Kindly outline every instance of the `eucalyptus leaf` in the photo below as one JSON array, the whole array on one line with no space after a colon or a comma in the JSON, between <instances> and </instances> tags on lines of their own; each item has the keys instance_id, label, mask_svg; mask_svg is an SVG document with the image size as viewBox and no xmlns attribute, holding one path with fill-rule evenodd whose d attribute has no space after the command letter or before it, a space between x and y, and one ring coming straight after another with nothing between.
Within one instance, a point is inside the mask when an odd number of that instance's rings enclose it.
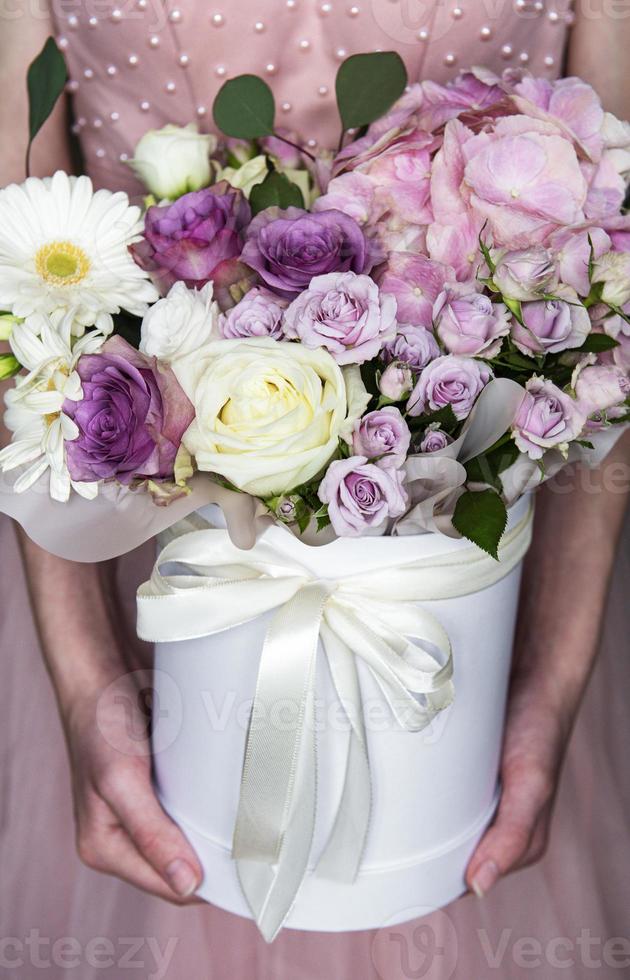
<instances>
[{"instance_id":1,"label":"eucalyptus leaf","mask_svg":"<svg viewBox=\"0 0 630 980\"><path fill-rule=\"evenodd\" d=\"M407 72L401 57L395 52L374 52L354 55L345 60L338 70L336 78L336 93L337 103L344 130L370 124L386 113L393 104L404 92L407 82Z\"/></svg>"},{"instance_id":2,"label":"eucalyptus leaf","mask_svg":"<svg viewBox=\"0 0 630 980\"><path fill-rule=\"evenodd\" d=\"M250 74L244 74L229 80L221 87L213 103L213 118L218 129L226 136L250 140L272 135L274 126L275 112L275 103L271 89L261 78Z\"/></svg>"},{"instance_id":3,"label":"eucalyptus leaf","mask_svg":"<svg viewBox=\"0 0 630 980\"><path fill-rule=\"evenodd\" d=\"M28 165L31 145L35 137L51 113L59 97L63 92L68 76L65 60L54 39L49 36L41 51L29 66L27 77L27 85L29 104L29 140L27 152L27 175L29 169Z\"/></svg>"},{"instance_id":4,"label":"eucalyptus leaf","mask_svg":"<svg viewBox=\"0 0 630 980\"><path fill-rule=\"evenodd\" d=\"M504 502L494 490L489 489L482 491L467 491L458 498L453 517L453 525L461 534L481 548L498 561L498 547L507 523L507 512Z\"/></svg>"},{"instance_id":5,"label":"eucalyptus leaf","mask_svg":"<svg viewBox=\"0 0 630 980\"><path fill-rule=\"evenodd\" d=\"M253 213L256 214L265 209L272 206L277 206L283 209L292 206L304 208L304 200L300 188L289 180L285 175L272 169L267 175L263 181L253 187L250 196L250 203Z\"/></svg>"}]
</instances>

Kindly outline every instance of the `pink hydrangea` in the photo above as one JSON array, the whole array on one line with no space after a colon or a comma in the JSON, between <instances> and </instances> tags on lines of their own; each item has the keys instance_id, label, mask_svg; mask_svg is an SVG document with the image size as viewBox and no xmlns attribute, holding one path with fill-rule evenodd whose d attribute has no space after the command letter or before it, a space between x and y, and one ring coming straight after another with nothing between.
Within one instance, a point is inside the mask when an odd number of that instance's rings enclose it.
<instances>
[{"instance_id":1,"label":"pink hydrangea","mask_svg":"<svg viewBox=\"0 0 630 980\"><path fill-rule=\"evenodd\" d=\"M455 277L452 270L423 256L405 252L391 252L387 263L379 277L379 283L383 292L393 295L396 299L399 322L431 328L433 305L443 289L447 278Z\"/></svg>"},{"instance_id":2,"label":"pink hydrangea","mask_svg":"<svg viewBox=\"0 0 630 980\"><path fill-rule=\"evenodd\" d=\"M482 132L464 143L462 149L465 159L464 182L470 194L470 205L487 220L495 244L515 248L524 248L534 244L546 244L551 234L560 227L583 222L587 187L573 144L567 139L557 134L550 125L521 116L509 116L498 120L492 132Z\"/></svg>"}]
</instances>

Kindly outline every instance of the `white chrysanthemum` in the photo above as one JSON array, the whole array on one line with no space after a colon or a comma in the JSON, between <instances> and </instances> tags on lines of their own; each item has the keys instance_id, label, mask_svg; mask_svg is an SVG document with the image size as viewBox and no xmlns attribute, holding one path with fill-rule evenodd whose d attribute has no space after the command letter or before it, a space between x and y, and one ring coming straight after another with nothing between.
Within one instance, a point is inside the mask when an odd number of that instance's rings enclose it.
<instances>
[{"instance_id":1,"label":"white chrysanthemum","mask_svg":"<svg viewBox=\"0 0 630 980\"><path fill-rule=\"evenodd\" d=\"M11 444L0 452L0 470L6 472L27 465L12 487L18 493L27 490L49 469L50 473L50 495L56 500L67 501L72 488L81 495L90 499L96 496L99 486L95 483L82 483L71 480L66 461L65 442L77 438L79 431L75 423L62 410L65 399L79 401L83 396L80 378L74 367L82 354L97 352L104 339L93 331L71 347L70 339L72 320L71 314L57 327L49 321L43 324L40 338L25 325L20 323L13 328L10 343L16 357L30 374L16 378L16 386L5 394L6 412L4 421L13 434Z\"/></svg>"},{"instance_id":2,"label":"white chrysanthemum","mask_svg":"<svg viewBox=\"0 0 630 980\"><path fill-rule=\"evenodd\" d=\"M112 314L124 309L141 317L158 295L147 274L136 265L128 250L129 245L139 240L142 230L141 209L130 205L126 194L102 189L94 192L89 177L72 177L59 170L51 179L28 178L22 185L12 184L0 191L0 307L22 318L33 314L56 315L72 311L75 324L97 327L107 333Z\"/></svg>"}]
</instances>

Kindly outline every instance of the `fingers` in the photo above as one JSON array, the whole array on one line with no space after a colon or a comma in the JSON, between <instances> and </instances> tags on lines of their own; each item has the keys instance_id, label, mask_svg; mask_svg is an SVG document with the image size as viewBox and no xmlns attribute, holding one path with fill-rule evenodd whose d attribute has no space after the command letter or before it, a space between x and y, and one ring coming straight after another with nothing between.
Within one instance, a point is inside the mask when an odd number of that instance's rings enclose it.
<instances>
[{"instance_id":1,"label":"fingers","mask_svg":"<svg viewBox=\"0 0 630 980\"><path fill-rule=\"evenodd\" d=\"M517 766L511 772L504 775L505 780L499 806L495 820L480 842L468 866L466 880L469 887L479 896L486 894L501 876L538 859L545 850L554 784L540 770L532 766L530 762L522 768Z\"/></svg>"},{"instance_id":2,"label":"fingers","mask_svg":"<svg viewBox=\"0 0 630 980\"><path fill-rule=\"evenodd\" d=\"M78 851L82 862L94 870L115 876L153 895L176 904L188 904L196 900L182 898L166 884L164 880L138 852L125 830L117 824L113 815L101 832L91 823L79 834Z\"/></svg>"},{"instance_id":3,"label":"fingers","mask_svg":"<svg viewBox=\"0 0 630 980\"><path fill-rule=\"evenodd\" d=\"M137 852L148 866L168 887L171 892L180 898L187 898L195 892L202 880L202 869L192 847L182 832L163 810L156 797L147 770L131 763L120 765L102 780L98 790L124 829Z\"/></svg>"}]
</instances>

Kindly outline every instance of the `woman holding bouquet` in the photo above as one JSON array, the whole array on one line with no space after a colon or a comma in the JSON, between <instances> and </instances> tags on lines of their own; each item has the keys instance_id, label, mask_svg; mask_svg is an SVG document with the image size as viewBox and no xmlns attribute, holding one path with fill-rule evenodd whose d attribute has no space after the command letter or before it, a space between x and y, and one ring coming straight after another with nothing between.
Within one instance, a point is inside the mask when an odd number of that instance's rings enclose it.
<instances>
[{"instance_id":1,"label":"woman holding bouquet","mask_svg":"<svg viewBox=\"0 0 630 980\"><path fill-rule=\"evenodd\" d=\"M251 924L205 906L178 911L130 889L117 878L177 905L188 905L202 873L192 847L159 806L152 789L145 719L136 691L151 654L132 639L114 596L130 599L150 554L121 562L127 579L116 588L114 567L79 566L48 556L20 534L20 543L41 644L56 694L70 755L80 855L87 866L117 877L104 880L80 868L70 855L68 803L47 692L28 660L36 646L26 613L4 620L6 663L12 700L3 715L13 756L5 763L10 793L4 833L11 846L3 888L18 890L16 911L5 935L25 935L34 927L49 937L74 936L86 947L90 938L135 933L144 937L144 962L149 975L176 977L187 975L281 977L349 976L351 970L373 978L471 976L489 968L504 926L553 940L549 922L565 936L595 921L605 938L619 934L623 891L603 919L598 892L599 862L610 860L603 841L593 860L579 849L596 792L586 783L592 767L601 779L615 768L602 752L613 707L624 678L619 661L601 664L589 710L600 708L587 732L579 728L558 819L571 828L537 870L500 882L506 875L539 859L545 850L562 761L596 654L628 489L630 441L626 435L595 474L577 472L539 493L534 544L527 563L502 766L503 793L497 817L471 860L466 880L484 904L467 899L425 921L443 955L418 974L426 937L411 925L380 933L329 937L285 932L270 950L262 946ZM380 0L364 5L272 0L257 7L239 2L211 11L190 1L180 7L143 0L122 6L84 2L52 9L50 19L20 10L6 24L0 44L6 89L19 94L0 108L1 131L17 135L3 144L2 184L23 179L22 80L27 64L53 30L70 64L76 135L94 184L142 192L127 163L140 136L149 128L196 119L204 130L210 126L209 105L223 77L250 71L263 73L275 90L287 127L301 130L313 148L334 143L336 123L331 92L339 60L354 52L396 48L406 61L410 79L449 80L462 66L527 67L536 75L556 78L564 66L594 84L607 108L622 118L630 116L627 52L630 20L596 3L571 11L524 0L494 18L474 5L418 4L417 19L403 6ZM34 173L72 168L63 108L50 120L33 153ZM124 961L102 951L82 964L82 976L125 976ZM24 609L19 576L4 575L5 608ZM15 829L17 809L27 806L47 816L21 833ZM521 963L511 946L500 963L501 977L520 975ZM37 893L35 882L56 886L62 896L55 909ZM540 977L563 967L559 953L543 962ZM622 833L623 813L612 813L609 840ZM23 706L35 698L41 710L24 726ZM4 520L5 562L18 561ZM92 919L92 908L111 907L108 921ZM620 589L629 570L620 562L613 588ZM220 954L207 951L217 936L223 940ZM608 623L608 642L624 627ZM559 881L554 870L561 857L566 865ZM486 946L474 930L483 924ZM459 968L451 959L459 943Z\"/></svg>"}]
</instances>

